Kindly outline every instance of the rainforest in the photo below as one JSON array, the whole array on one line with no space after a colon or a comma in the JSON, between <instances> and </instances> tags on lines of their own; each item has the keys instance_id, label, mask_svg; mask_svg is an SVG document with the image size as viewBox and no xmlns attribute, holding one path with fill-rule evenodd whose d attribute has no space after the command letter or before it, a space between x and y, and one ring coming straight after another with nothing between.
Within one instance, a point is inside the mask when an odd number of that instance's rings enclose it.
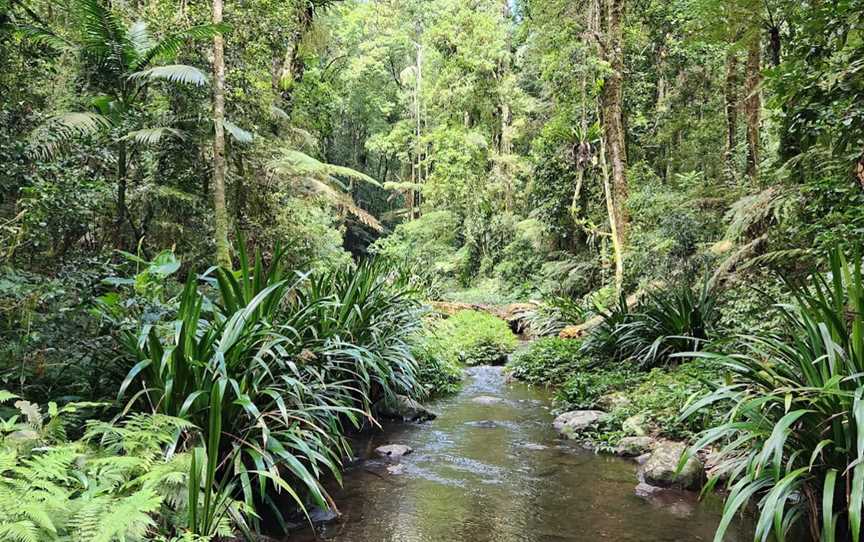
<instances>
[{"instance_id":1,"label":"rainforest","mask_svg":"<svg viewBox=\"0 0 864 542\"><path fill-rule=\"evenodd\" d=\"M859 542L864 498L864 0L0 0L0 540L12 542L302 542L800 541Z\"/></svg>"}]
</instances>

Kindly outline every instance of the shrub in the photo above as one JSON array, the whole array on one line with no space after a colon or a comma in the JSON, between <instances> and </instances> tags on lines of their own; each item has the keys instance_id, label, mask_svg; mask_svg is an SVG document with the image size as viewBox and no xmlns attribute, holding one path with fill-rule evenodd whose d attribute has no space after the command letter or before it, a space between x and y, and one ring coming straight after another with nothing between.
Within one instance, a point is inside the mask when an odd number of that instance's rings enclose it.
<instances>
[{"instance_id":1,"label":"shrub","mask_svg":"<svg viewBox=\"0 0 864 542\"><path fill-rule=\"evenodd\" d=\"M416 365L410 347L420 327L420 306L403 278L378 261L315 276L289 279L281 264L281 253L278 249L267 266L259 254L250 266L241 243L239 272L217 269L213 284L219 300L211 299L197 287L196 275L190 273L173 321L142 323L138 334L126 334L125 346L137 362L126 378L121 393L134 382L140 390L132 400L147 400L153 411L190 420L201 430L193 457L196 476L201 467L202 502L210 503L215 489L218 503L239 494L247 504L272 501L255 488L273 485L287 491L302 509L307 495L321 508L329 504L320 480L326 470L338 476L341 459L350 452L344 437L344 424L359 426L360 419L371 417L371 406L380 398L416 392ZM213 509L205 504L205 514L195 522L195 534L210 535L219 522ZM248 483L256 477L261 485Z\"/></svg>"},{"instance_id":2,"label":"shrub","mask_svg":"<svg viewBox=\"0 0 864 542\"><path fill-rule=\"evenodd\" d=\"M645 377L641 374L629 367L612 365L604 368L587 371L581 371L574 374L566 380L556 394L556 402L563 410L582 409L591 409L601 407L599 399L613 392L631 389Z\"/></svg>"},{"instance_id":3,"label":"shrub","mask_svg":"<svg viewBox=\"0 0 864 542\"><path fill-rule=\"evenodd\" d=\"M797 525L808 527L813 538L828 541L858 539L860 535L862 500L864 496L864 316L864 284L859 257L851 264L837 250L829 258L831 274L826 278L815 274L808 283L791 284L794 304L782 308L786 334L763 332L742 338L742 351L729 355L704 353L700 356L718 359L733 371L732 380L691 405L683 414L684 418L716 404L727 413L723 423L700 434L689 453L714 444L719 450L717 475L708 483L712 486L720 476L728 477L729 494L716 538L720 540L734 515L752 499L760 511L755 533L756 539L782 538Z\"/></svg>"},{"instance_id":4,"label":"shrub","mask_svg":"<svg viewBox=\"0 0 864 542\"><path fill-rule=\"evenodd\" d=\"M649 368L670 363L674 354L699 350L708 339L711 328L716 320L715 297L708 288L706 280L697 296L689 285L680 285L664 292L649 294L640 304L638 308L615 327L614 335L618 351L625 357L634 361L642 368Z\"/></svg>"},{"instance_id":5,"label":"shrub","mask_svg":"<svg viewBox=\"0 0 864 542\"><path fill-rule=\"evenodd\" d=\"M450 359L468 365L503 364L510 353L514 351L518 342L505 321L484 312L467 310L459 312L437 324L434 331L435 340Z\"/></svg>"},{"instance_id":6,"label":"shrub","mask_svg":"<svg viewBox=\"0 0 864 542\"><path fill-rule=\"evenodd\" d=\"M421 395L426 398L453 394L459 390L462 380L462 369L454 356L448 354L443 344L431 335L426 335L413 350L418 367L417 377L418 385L422 390Z\"/></svg>"},{"instance_id":7,"label":"shrub","mask_svg":"<svg viewBox=\"0 0 864 542\"><path fill-rule=\"evenodd\" d=\"M668 365L675 360L675 354L699 350L706 342L717 319L716 296L708 289L706 281L697 295L688 284L682 284L662 291L649 294L635 309L630 310L622 293L616 306L609 310L601 312L602 320L591 332L584 344L585 352L597 356L604 356L633 361L642 369Z\"/></svg>"},{"instance_id":8,"label":"shrub","mask_svg":"<svg viewBox=\"0 0 864 542\"><path fill-rule=\"evenodd\" d=\"M508 365L509 370L515 378L534 384L543 384L558 385L565 381L571 374L584 370L589 364L589 360L581 352L581 345L579 341L554 337L546 337L533 342L530 346L515 353Z\"/></svg>"}]
</instances>

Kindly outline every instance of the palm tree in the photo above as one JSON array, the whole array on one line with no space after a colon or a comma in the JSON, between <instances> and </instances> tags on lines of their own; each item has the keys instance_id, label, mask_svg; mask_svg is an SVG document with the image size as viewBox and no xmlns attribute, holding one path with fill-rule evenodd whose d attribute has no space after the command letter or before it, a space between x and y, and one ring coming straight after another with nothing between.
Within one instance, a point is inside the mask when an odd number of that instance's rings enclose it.
<instances>
[{"instance_id":1,"label":"palm tree","mask_svg":"<svg viewBox=\"0 0 864 542\"><path fill-rule=\"evenodd\" d=\"M88 110L65 112L52 117L34 132L31 147L34 154L48 157L60 152L71 139L101 135L107 138L116 155L116 190L115 243L120 248L123 244L122 231L126 220L135 231L128 212L126 199L129 144L151 145L167 137L182 137L182 131L169 126L141 127L134 113L144 101L151 83L161 81L202 86L208 83L207 76L199 69L189 65L157 63L175 57L182 46L190 39L211 37L220 29L214 25L196 26L170 35L158 41L153 39L143 21L127 25L100 0L72 0L69 13L75 24L74 35L68 40L44 33L43 42L70 49L78 56L88 74L87 89L91 93Z\"/></svg>"}]
</instances>

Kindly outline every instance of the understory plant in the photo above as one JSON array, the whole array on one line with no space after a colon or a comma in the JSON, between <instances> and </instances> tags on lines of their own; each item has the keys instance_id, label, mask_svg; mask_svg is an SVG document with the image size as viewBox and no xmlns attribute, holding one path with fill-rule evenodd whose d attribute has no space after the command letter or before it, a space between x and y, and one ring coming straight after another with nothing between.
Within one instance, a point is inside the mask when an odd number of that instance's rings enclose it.
<instances>
[{"instance_id":1,"label":"understory plant","mask_svg":"<svg viewBox=\"0 0 864 542\"><path fill-rule=\"evenodd\" d=\"M654 367L672 365L677 361L676 354L700 350L710 338L712 328L717 318L716 295L710 290L706 280L697 293L689 284L685 283L660 291L650 293L631 310L623 296L615 307L601 313L602 322L593 329L585 343L585 351L596 356L607 356L634 362L642 369L650 369Z\"/></svg>"},{"instance_id":2,"label":"understory plant","mask_svg":"<svg viewBox=\"0 0 864 542\"><path fill-rule=\"evenodd\" d=\"M516 378L534 384L558 385L562 383L573 374L587 369L591 364L592 359L581 353L581 341L554 337L545 337L535 341L527 348L518 350L513 356L508 366L509 371Z\"/></svg>"},{"instance_id":3,"label":"understory plant","mask_svg":"<svg viewBox=\"0 0 864 542\"><path fill-rule=\"evenodd\" d=\"M389 268L375 261L313 277L288 273L281 264L282 252L277 249L267 264L259 253L251 263L241 245L239 271L215 270L215 277L206 277L216 298L212 298L191 272L171 321L142 325L138 333L127 335L125 345L137 361L124 382L121 394L131 395L130 403L145 404L154 411L191 421L199 430L189 441L194 445L189 524L196 535L212 536L225 516L234 510L227 504L240 498L248 515L263 503L280 519L285 508L276 496L283 493L304 511L308 500L326 509L331 501L320 482L327 472L339 480L341 460L351 452L344 437L346 426L359 427L363 418L371 419L371 406L378 399L398 393L413 394L416 387L416 365L410 349L420 324L420 306L401 278L390 274Z\"/></svg>"},{"instance_id":4,"label":"understory plant","mask_svg":"<svg viewBox=\"0 0 864 542\"><path fill-rule=\"evenodd\" d=\"M191 424L183 420L162 415L134 414L117 423L86 421L84 437L76 441L66 440L66 427L79 422L81 410L89 405L75 403L60 407L52 402L45 410L8 392L0 391L0 402L15 400L16 413L4 418L0 427L0 539L15 542L102 542L151 540L158 536L169 537L186 530L182 518L188 501L184 498L190 464L190 453L164 453L175 434L191 428ZM231 533L231 525L222 523L222 534Z\"/></svg>"},{"instance_id":5,"label":"understory plant","mask_svg":"<svg viewBox=\"0 0 864 542\"><path fill-rule=\"evenodd\" d=\"M518 341L505 321L485 312L470 310L463 310L439 322L434 328L434 341L438 341L441 353L465 365L502 365L516 348Z\"/></svg>"},{"instance_id":6,"label":"understory plant","mask_svg":"<svg viewBox=\"0 0 864 542\"><path fill-rule=\"evenodd\" d=\"M814 274L809 280L790 284L792 303L780 306L785 329L783 333L766 332L738 337L742 346L733 354L702 353L693 355L719 360L732 374L729 382L694 402L682 413L685 418L717 405L729 412L722 424L702 432L688 453L708 447L715 447L719 464L707 487L724 478L729 491L722 519L714 539L720 541L736 513L752 501L758 509L755 540L782 540L807 533L813 540L836 541L860 540L862 502L864 498L864 365L864 287L859 256L849 262L838 249L828 257L829 275Z\"/></svg>"}]
</instances>

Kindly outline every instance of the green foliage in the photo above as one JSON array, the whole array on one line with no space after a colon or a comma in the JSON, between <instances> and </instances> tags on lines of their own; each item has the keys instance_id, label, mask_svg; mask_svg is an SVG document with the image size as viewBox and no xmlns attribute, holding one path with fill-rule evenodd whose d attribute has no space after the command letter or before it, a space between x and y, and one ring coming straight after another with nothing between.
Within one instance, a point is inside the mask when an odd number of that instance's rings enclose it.
<instances>
[{"instance_id":1,"label":"green foliage","mask_svg":"<svg viewBox=\"0 0 864 542\"><path fill-rule=\"evenodd\" d=\"M184 454L163 455L163 447L174 438L175 433L189 429L190 425L184 421L164 416L133 415L120 424L89 422L84 440L69 442L56 429L68 424L67 417L77 409L73 404L59 409L53 402L48 409L49 420L43 420L38 406L22 400L15 403L26 421L16 423L17 416L4 420L0 450L0 535L5 540L20 542L37 542L71 540L86 542L144 541L159 532L167 534L174 532L175 526L164 522L183 510L185 503L182 497L189 466L189 456Z\"/></svg>"},{"instance_id":2,"label":"green foliage","mask_svg":"<svg viewBox=\"0 0 864 542\"><path fill-rule=\"evenodd\" d=\"M526 348L518 350L512 357L508 365L508 369L515 378L534 384L560 385L573 374L589 370L591 365L591 360L582 353L580 341L553 337L546 337L534 341Z\"/></svg>"},{"instance_id":3,"label":"green foliage","mask_svg":"<svg viewBox=\"0 0 864 542\"><path fill-rule=\"evenodd\" d=\"M361 417L371 417L371 405L382 397L413 393L416 387L416 368L410 342L419 329L419 306L402 279L382 264L369 262L306 279L289 277L282 265L279 249L265 266L259 253L251 265L241 245L239 270L235 273L218 268L212 281L220 299L214 301L198 290L196 276L190 272L173 320L157 323L143 322L137 334L128 333L124 344L136 361L120 391L137 390L129 404L143 401L157 412L188 419L201 429L201 446L194 454L196 468L205 469L200 477L202 516L190 519L198 534L211 535L237 493L248 507L252 509L266 486L287 492L302 509L307 495L319 506L329 506L321 480L325 470L338 477L341 458L350 451L343 437L346 422L358 428Z\"/></svg>"},{"instance_id":4,"label":"green foliage","mask_svg":"<svg viewBox=\"0 0 864 542\"><path fill-rule=\"evenodd\" d=\"M690 452L708 446L718 446L720 461L716 476L728 476L729 495L716 539L721 539L732 517L751 499L759 509L756 538L783 537L798 524L803 524L825 541L858 539L864 478L862 439L864 416L861 381L864 347L864 286L859 255L850 262L837 250L829 258L830 275L814 275L809 281L792 283L793 304L783 306L784 333L763 333L741 336L742 350L728 355L705 353L701 356L720 360L732 373L732 378L707 395L692 403L682 416L686 417L715 405L725 412L724 422L701 433Z\"/></svg>"},{"instance_id":5,"label":"green foliage","mask_svg":"<svg viewBox=\"0 0 864 542\"><path fill-rule=\"evenodd\" d=\"M454 288L461 269L458 239L459 221L456 215L448 211L441 210L425 214L418 219L406 222L397 226L392 234L379 240L371 247L370 251L394 263L403 264L415 274L433 299L440 298L443 291Z\"/></svg>"},{"instance_id":6,"label":"green foliage","mask_svg":"<svg viewBox=\"0 0 864 542\"><path fill-rule=\"evenodd\" d=\"M506 362L509 354L515 350L518 341L506 323L501 319L484 312L469 310L462 310L433 326L432 332L434 336L430 340L434 345L432 350L450 362L469 365L500 365Z\"/></svg>"},{"instance_id":7,"label":"green foliage","mask_svg":"<svg viewBox=\"0 0 864 542\"><path fill-rule=\"evenodd\" d=\"M418 385L422 390L422 396L428 398L449 395L455 393L460 389L462 381L462 368L457 359L448 349L446 345L435 335L433 330L428 330L413 349L413 353L417 362L417 377Z\"/></svg>"},{"instance_id":8,"label":"green foliage","mask_svg":"<svg viewBox=\"0 0 864 542\"><path fill-rule=\"evenodd\" d=\"M716 319L716 295L709 290L706 280L698 294L693 292L693 288L686 284L658 293L650 293L628 317L614 329L617 350L623 358L632 360L642 368L673 364L677 361L673 356L680 353L700 350L709 338Z\"/></svg>"},{"instance_id":9,"label":"green foliage","mask_svg":"<svg viewBox=\"0 0 864 542\"><path fill-rule=\"evenodd\" d=\"M565 380L556 394L556 401L562 409L592 409L609 406L600 403L601 398L614 392L628 391L641 382L645 377L638 372L625 366L610 365L593 370L581 371L577 372Z\"/></svg>"},{"instance_id":10,"label":"green foliage","mask_svg":"<svg viewBox=\"0 0 864 542\"><path fill-rule=\"evenodd\" d=\"M634 309L629 308L625 298L621 296L617 305L610 310L601 312L602 321L592 329L584 345L585 352L596 356L603 355L633 362L642 369L677 363L676 354L700 350L711 337L711 333L717 318L716 303L716 294L709 289L705 281L697 295L689 284L680 284L658 292L652 292L642 299Z\"/></svg>"}]
</instances>

